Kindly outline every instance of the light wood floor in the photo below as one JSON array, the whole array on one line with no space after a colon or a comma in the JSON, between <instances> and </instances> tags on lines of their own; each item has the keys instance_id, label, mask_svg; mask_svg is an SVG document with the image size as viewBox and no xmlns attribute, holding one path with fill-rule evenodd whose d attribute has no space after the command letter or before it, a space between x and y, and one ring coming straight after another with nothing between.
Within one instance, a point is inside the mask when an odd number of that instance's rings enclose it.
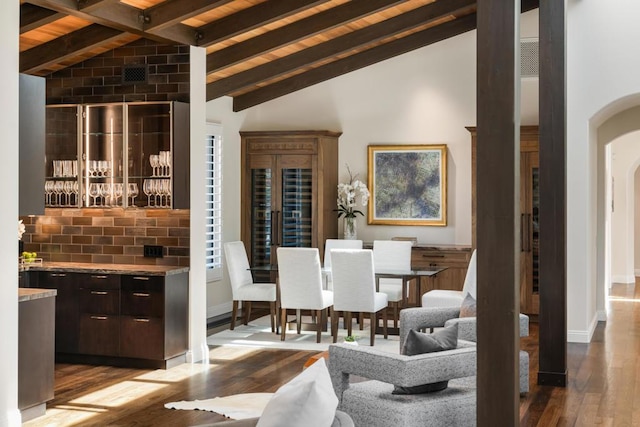
<instances>
[{"instance_id":1,"label":"light wood floor","mask_svg":"<svg viewBox=\"0 0 640 427\"><path fill-rule=\"evenodd\" d=\"M194 425L225 420L221 415L199 411L178 411L165 409L164 404L172 401L201 399L247 392L272 392L300 372L304 363L314 352L299 351L211 348L209 364L183 365L167 371L131 369L97 366L60 364L56 365L55 398L50 402L45 416L24 424L29 427L42 426L169 426L173 427ZM531 336L522 341L523 348L529 352L531 363L531 391L520 400L521 425L542 427L557 426L640 426L640 286L615 284L613 288L608 322L598 324L591 344L568 344L568 373L569 383L567 388L540 387L536 385L538 357L537 348L538 329L536 324L531 324Z\"/></svg>"}]
</instances>

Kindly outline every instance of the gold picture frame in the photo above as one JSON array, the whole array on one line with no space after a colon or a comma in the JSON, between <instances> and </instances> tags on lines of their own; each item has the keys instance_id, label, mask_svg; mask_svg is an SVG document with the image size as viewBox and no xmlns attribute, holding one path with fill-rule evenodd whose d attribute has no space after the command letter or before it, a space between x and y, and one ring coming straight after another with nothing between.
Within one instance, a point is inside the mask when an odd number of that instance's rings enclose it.
<instances>
[{"instance_id":1,"label":"gold picture frame","mask_svg":"<svg viewBox=\"0 0 640 427\"><path fill-rule=\"evenodd\" d=\"M416 144L414 145L368 145L368 186L371 192L368 210L368 224L442 226L447 226L447 144Z\"/></svg>"}]
</instances>

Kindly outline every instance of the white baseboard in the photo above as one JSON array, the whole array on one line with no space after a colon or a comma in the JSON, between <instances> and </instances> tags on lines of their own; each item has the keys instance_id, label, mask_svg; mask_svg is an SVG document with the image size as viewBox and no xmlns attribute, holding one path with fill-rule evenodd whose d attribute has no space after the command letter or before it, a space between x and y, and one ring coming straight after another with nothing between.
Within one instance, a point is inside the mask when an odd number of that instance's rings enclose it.
<instances>
[{"instance_id":1,"label":"white baseboard","mask_svg":"<svg viewBox=\"0 0 640 427\"><path fill-rule=\"evenodd\" d=\"M607 320L607 314L606 310L598 310L596 313L596 317L598 322L606 322Z\"/></svg>"},{"instance_id":2,"label":"white baseboard","mask_svg":"<svg viewBox=\"0 0 640 427\"><path fill-rule=\"evenodd\" d=\"M616 275L611 277L611 282L614 283L620 283L631 284L635 283L635 276L631 275Z\"/></svg>"},{"instance_id":3,"label":"white baseboard","mask_svg":"<svg viewBox=\"0 0 640 427\"><path fill-rule=\"evenodd\" d=\"M582 330L567 330L567 342L580 343L590 343L598 321L598 315L594 316L590 325L589 326L588 330L580 331Z\"/></svg>"},{"instance_id":4,"label":"white baseboard","mask_svg":"<svg viewBox=\"0 0 640 427\"><path fill-rule=\"evenodd\" d=\"M229 301L224 303L209 307L207 307L207 318L211 318L222 315L227 313L231 313L232 309L233 306L232 301Z\"/></svg>"},{"instance_id":5,"label":"white baseboard","mask_svg":"<svg viewBox=\"0 0 640 427\"><path fill-rule=\"evenodd\" d=\"M22 426L22 419L20 410L17 408L13 409L9 409L4 415L4 417L0 417L0 426L17 427Z\"/></svg>"}]
</instances>

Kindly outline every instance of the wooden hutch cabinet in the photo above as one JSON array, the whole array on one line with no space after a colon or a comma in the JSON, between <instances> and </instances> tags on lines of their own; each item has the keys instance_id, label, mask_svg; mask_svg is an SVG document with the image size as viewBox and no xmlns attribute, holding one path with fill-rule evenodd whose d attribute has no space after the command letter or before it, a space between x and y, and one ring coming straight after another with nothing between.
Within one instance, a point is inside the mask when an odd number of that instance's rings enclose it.
<instances>
[{"instance_id":1,"label":"wooden hutch cabinet","mask_svg":"<svg viewBox=\"0 0 640 427\"><path fill-rule=\"evenodd\" d=\"M520 137L520 208L521 214L520 265L520 292L521 312L530 315L539 315L539 220L539 132L537 126L522 126ZM476 127L468 127L472 137L472 246L476 248Z\"/></svg>"},{"instance_id":2,"label":"wooden hutch cabinet","mask_svg":"<svg viewBox=\"0 0 640 427\"><path fill-rule=\"evenodd\" d=\"M341 133L326 131L256 131L241 133L242 182L241 213L241 237L246 247L251 267L276 264L276 248L281 247L319 247L322 256L325 239L338 237L338 220L335 212L338 180L338 139ZM254 274L256 280L270 280L269 275Z\"/></svg>"}]
</instances>

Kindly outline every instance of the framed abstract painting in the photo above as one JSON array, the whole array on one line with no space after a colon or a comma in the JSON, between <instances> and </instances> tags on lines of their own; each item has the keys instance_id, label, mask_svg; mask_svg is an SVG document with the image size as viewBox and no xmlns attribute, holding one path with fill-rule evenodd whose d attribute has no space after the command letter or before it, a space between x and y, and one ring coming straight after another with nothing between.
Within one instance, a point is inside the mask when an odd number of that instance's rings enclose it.
<instances>
[{"instance_id":1,"label":"framed abstract painting","mask_svg":"<svg viewBox=\"0 0 640 427\"><path fill-rule=\"evenodd\" d=\"M446 226L447 222L447 184L447 146L443 145L368 145L368 185L371 192L368 220L368 224L395 225L413 225Z\"/></svg>"}]
</instances>

